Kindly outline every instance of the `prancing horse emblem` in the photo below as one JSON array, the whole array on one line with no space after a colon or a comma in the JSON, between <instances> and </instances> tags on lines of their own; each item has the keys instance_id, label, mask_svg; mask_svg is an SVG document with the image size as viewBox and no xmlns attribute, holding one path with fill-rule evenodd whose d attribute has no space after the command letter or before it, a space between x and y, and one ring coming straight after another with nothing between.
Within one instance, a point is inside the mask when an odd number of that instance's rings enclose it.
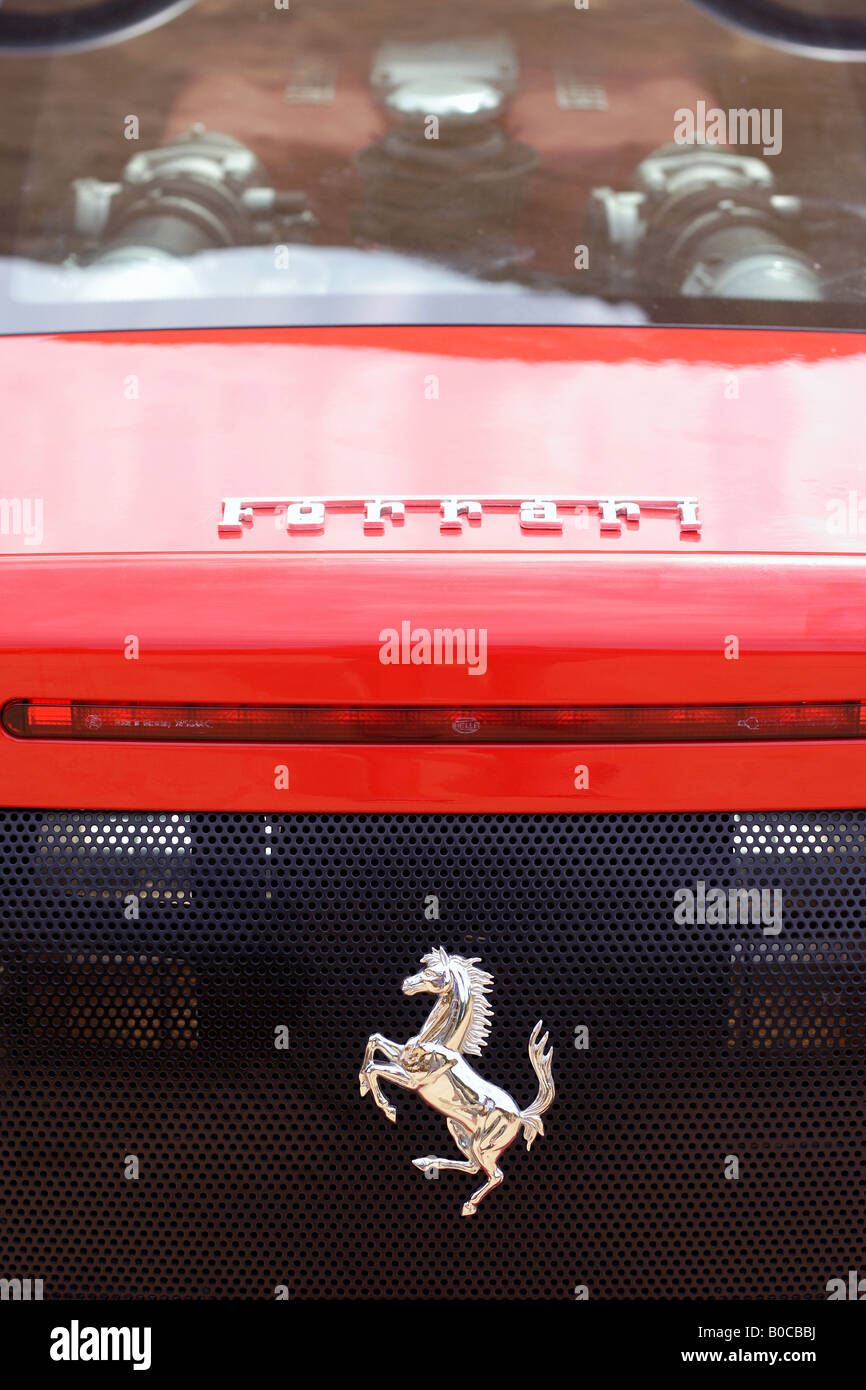
<instances>
[{"instance_id":1,"label":"prancing horse emblem","mask_svg":"<svg viewBox=\"0 0 866 1390\"><path fill-rule=\"evenodd\" d=\"M477 968L479 961L450 955L441 947L422 958L422 971L403 981L402 990L407 996L427 991L438 998L421 1031L404 1045L390 1041L378 1033L370 1036L359 1076L361 1097L371 1091L376 1104L391 1122L396 1122L396 1110L380 1092L379 1083L384 1080L418 1092L430 1106L447 1116L447 1126L464 1159L458 1160L424 1157L412 1161L422 1171L454 1170L473 1174L482 1169L487 1179L463 1205L462 1216L474 1215L482 1198L504 1181L497 1161L523 1128L528 1150L536 1136L545 1134L541 1117L551 1105L555 1094L551 1070L553 1050L544 1051L549 1034L539 1040L542 1022L536 1024L529 1041L529 1059L540 1084L537 1097L526 1110L521 1110L506 1092L485 1082L467 1062L464 1055L478 1056L486 1044L492 1009L486 997L494 981L490 974ZM377 1051L389 1058L387 1064L372 1060Z\"/></svg>"}]
</instances>

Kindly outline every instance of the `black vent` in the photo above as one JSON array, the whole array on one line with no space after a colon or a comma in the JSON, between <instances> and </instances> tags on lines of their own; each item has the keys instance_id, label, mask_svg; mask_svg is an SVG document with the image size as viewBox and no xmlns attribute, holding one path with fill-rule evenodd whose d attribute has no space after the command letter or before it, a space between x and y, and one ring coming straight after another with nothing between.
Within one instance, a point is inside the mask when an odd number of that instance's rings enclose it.
<instances>
[{"instance_id":1,"label":"black vent","mask_svg":"<svg viewBox=\"0 0 866 1390\"><path fill-rule=\"evenodd\" d=\"M866 1196L866 812L572 816L276 815L5 811L0 814L0 1076L2 1080L0 1278L42 1279L47 1298L274 1298L280 1286L297 1298L573 1298L579 1285L594 1299L816 1299L865 1259L860 1218ZM420 1028L433 999L401 995L401 981L436 946L481 960L494 977L492 1030L477 1070L526 1105L537 1091L526 1043L539 1017L552 1037L557 1098L529 1155L521 1138L502 1157L505 1180L470 1219L459 1212L478 1179L449 1171L429 1181L410 1163L415 1156L459 1157L441 1116L408 1091L386 1087L399 1115L395 1127L359 1092L357 1076L368 1034L376 1030L401 1043ZM781 890L781 921L675 921L676 889L728 889ZM290 1028L289 1052L273 1046L280 1025ZM137 1181L123 1176L129 1154L141 1165ZM577 1027L589 1028L589 1050L574 1047ZM727 1156L738 1157L740 1178L725 1179Z\"/></svg>"}]
</instances>

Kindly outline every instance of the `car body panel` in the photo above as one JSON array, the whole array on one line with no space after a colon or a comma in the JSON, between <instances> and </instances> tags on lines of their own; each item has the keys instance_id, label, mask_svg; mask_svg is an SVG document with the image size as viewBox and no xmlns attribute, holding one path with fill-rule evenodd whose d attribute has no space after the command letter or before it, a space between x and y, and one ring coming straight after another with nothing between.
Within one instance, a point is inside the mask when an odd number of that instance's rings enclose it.
<instances>
[{"instance_id":1,"label":"car body panel","mask_svg":"<svg viewBox=\"0 0 866 1390\"><path fill-rule=\"evenodd\" d=\"M38 545L0 525L0 553L47 554L266 551L356 550L373 559L378 552L504 550L522 553L676 551L697 547L669 517L648 516L616 537L601 534L594 516L567 516L562 535L521 535L513 516L495 514L457 537L441 535L434 517L409 516L403 528L387 526L382 537L362 536L357 516L333 516L322 535L288 537L278 518L259 519L239 543L218 533L221 498L236 495L473 494L697 496L702 509L701 552L856 553L863 549L866 521L849 495L863 481L861 391L866 345L860 334L616 327L515 329L487 328L284 329L138 333L0 339L0 365L7 391L0 498L27 496L44 499L44 535Z\"/></svg>"},{"instance_id":2,"label":"car body panel","mask_svg":"<svg viewBox=\"0 0 866 1390\"><path fill-rule=\"evenodd\" d=\"M259 704L486 706L840 701L866 698L866 568L860 525L861 444L858 408L865 348L858 335L649 329L433 329L116 334L0 342L1 365L12 378L3 497L14 498L15 459L29 457L28 488L44 501L44 536L3 535L0 704L12 698ZM0 783L6 803L162 809L623 811L863 804L866 742L565 746L399 746L95 744L21 740L0 736ZM288 535L284 519L264 512L237 538L218 533L222 496L384 495L409 493L698 496L703 533L682 536L674 514L647 513L617 536L602 534L597 514L566 516L561 535L525 533L514 511L487 514L479 527L443 535L434 510L368 536L359 513L330 515L321 535ZM473 678L466 666L383 665L380 634L402 625L487 629L488 667ZM575 790L578 765L589 766L589 786ZM274 785L285 764L289 786Z\"/></svg>"}]
</instances>

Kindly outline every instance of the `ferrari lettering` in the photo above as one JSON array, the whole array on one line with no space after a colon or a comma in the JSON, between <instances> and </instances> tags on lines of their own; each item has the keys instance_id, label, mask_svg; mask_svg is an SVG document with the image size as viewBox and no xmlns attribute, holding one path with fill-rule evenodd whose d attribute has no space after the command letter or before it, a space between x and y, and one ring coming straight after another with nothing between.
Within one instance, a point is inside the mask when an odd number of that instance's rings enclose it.
<instances>
[{"instance_id":1,"label":"ferrari lettering","mask_svg":"<svg viewBox=\"0 0 866 1390\"><path fill-rule=\"evenodd\" d=\"M564 516L576 517L582 530L589 514L596 514L601 533L617 535L625 529L636 529L646 514L663 514L678 521L681 535L699 535L701 530L697 497L683 495L671 498L644 498L613 493L595 497L556 497L548 494L465 497L453 494L445 496L376 496L358 497L268 496L223 498L218 531L222 537L240 536L253 526L257 513L269 512L277 518L276 524L290 534L319 533L325 529L329 515L340 512L357 514L362 535L381 536L387 531L402 528L409 513L432 513L436 515L442 535L462 536L468 527L482 526L484 517L492 513L512 513L519 529L525 533L562 533Z\"/></svg>"}]
</instances>

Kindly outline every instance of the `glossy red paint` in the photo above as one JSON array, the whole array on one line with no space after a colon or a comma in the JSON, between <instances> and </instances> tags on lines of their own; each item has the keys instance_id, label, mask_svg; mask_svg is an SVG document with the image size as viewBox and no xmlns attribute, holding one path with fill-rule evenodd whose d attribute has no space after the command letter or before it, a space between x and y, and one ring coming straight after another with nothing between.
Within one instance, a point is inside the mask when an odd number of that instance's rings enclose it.
<instances>
[{"instance_id":1,"label":"glossy red paint","mask_svg":"<svg viewBox=\"0 0 866 1390\"><path fill-rule=\"evenodd\" d=\"M0 554L119 554L268 552L299 555L354 551L370 557L407 551L549 553L689 552L698 542L682 540L671 517L649 516L617 538L601 534L594 517L568 518L561 536L521 535L514 516L494 515L461 536L441 535L435 517L414 514L379 537L363 536L358 516L333 516L322 536L288 536L279 519L262 515L240 539L220 537L217 528L223 496L377 492L542 493L697 494L703 507L703 553L858 553L866 533L827 530L831 503L843 505L862 479L862 384L866 367L866 338L853 334L643 329L361 328L130 334L0 340L0 373L6 401L0 496L44 498L44 536L39 547L2 527Z\"/></svg>"},{"instance_id":2,"label":"glossy red paint","mask_svg":"<svg viewBox=\"0 0 866 1390\"><path fill-rule=\"evenodd\" d=\"M866 344L856 335L672 329L451 329L288 330L0 340L0 370L8 390L0 498L42 498L45 534L0 536L0 697L312 704L652 704L866 699L866 504L859 409L866 375ZM27 743L0 736L0 794L5 805L224 810L648 811L863 805L866 801L866 747L858 742L461 748ZM222 495L440 491L698 495L704 527L700 540L683 538L671 517L651 516L621 538L601 536L594 516L554 537L522 534L513 515L488 517L472 534L443 537L433 515L409 517L402 531L365 537L358 517L336 517L321 537L290 537L266 516L234 542L217 535ZM384 666L378 634L405 621L416 627L487 628L489 664L482 676L454 666ZM586 764L590 786L575 790L575 767ZM731 636L739 641L739 660L724 657ZM139 657L123 655L134 635ZM438 400L424 393L436 377Z\"/></svg>"}]
</instances>

